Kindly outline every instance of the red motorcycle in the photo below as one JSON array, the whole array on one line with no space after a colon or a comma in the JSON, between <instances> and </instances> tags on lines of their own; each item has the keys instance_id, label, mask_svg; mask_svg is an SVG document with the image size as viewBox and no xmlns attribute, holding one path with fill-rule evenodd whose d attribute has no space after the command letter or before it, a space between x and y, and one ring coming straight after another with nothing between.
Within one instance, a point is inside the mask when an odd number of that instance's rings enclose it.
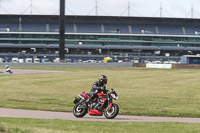
<instances>
[{"instance_id":1,"label":"red motorcycle","mask_svg":"<svg viewBox=\"0 0 200 133\"><path fill-rule=\"evenodd\" d=\"M73 102L75 105L73 109L73 115L80 118L84 116L88 113L89 110L89 114L93 116L102 116L104 113L104 116L108 119L112 119L116 117L118 115L119 109L118 105L112 101L113 99L117 100L118 98L118 96L115 90L112 87L111 91L110 91L106 94L101 93L97 93L97 99L96 97L93 101L92 99L88 104L85 104L85 102L88 98L89 93L82 92L82 94L78 95L78 99L76 96L74 102Z\"/></svg>"}]
</instances>

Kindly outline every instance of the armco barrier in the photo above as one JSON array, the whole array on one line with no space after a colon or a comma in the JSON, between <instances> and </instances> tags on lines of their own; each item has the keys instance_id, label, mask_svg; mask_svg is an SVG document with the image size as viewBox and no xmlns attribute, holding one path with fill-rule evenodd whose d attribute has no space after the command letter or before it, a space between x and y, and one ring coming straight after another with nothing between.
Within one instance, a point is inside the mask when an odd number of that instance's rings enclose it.
<instances>
[{"instance_id":1,"label":"armco barrier","mask_svg":"<svg viewBox=\"0 0 200 133\"><path fill-rule=\"evenodd\" d=\"M176 68L187 69L200 69L200 64L172 64L172 68Z\"/></svg>"}]
</instances>

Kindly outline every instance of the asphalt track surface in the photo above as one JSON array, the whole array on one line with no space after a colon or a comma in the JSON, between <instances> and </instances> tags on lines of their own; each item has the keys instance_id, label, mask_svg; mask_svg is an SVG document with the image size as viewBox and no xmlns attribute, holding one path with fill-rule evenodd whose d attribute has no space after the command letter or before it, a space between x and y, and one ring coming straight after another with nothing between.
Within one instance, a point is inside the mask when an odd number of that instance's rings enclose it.
<instances>
[{"instance_id":1,"label":"asphalt track surface","mask_svg":"<svg viewBox=\"0 0 200 133\"><path fill-rule=\"evenodd\" d=\"M67 112L61 112L43 111L30 110L16 109L0 108L0 117L22 118L29 118L48 119L61 119L66 120L85 121L101 121L120 122L174 122L193 123L200 123L200 118L190 118L172 117L159 117L141 116L137 116L123 115L119 115L114 119L107 119L103 116L91 116L87 114L85 117L81 118L77 118L73 115L72 111L71 113ZM45 73L64 72L62 71L58 71L40 70L27 70L17 69L13 69L14 74L19 74L38 73ZM5 72L5 69L0 69L1 72L4 72L1 74L9 74Z\"/></svg>"},{"instance_id":2,"label":"asphalt track surface","mask_svg":"<svg viewBox=\"0 0 200 133\"><path fill-rule=\"evenodd\" d=\"M58 71L44 70L31 70L17 69L11 69L13 72L13 74L24 74L37 73L54 73L63 72L67 72L65 71ZM0 72L4 72L1 74L10 74L4 70L6 69L0 69Z\"/></svg>"},{"instance_id":3,"label":"asphalt track surface","mask_svg":"<svg viewBox=\"0 0 200 133\"><path fill-rule=\"evenodd\" d=\"M74 113L64 112L58 112L44 111L26 110L20 109L16 109L0 108L0 117L4 117L19 118L28 118L47 119L60 119L65 120L84 121L107 121L114 122L174 122L193 123L200 123L200 118L189 118L171 117L157 117L141 116L137 116L119 115L113 119L107 119L103 116L94 116L86 115L85 117L81 118L77 118L72 114Z\"/></svg>"}]
</instances>

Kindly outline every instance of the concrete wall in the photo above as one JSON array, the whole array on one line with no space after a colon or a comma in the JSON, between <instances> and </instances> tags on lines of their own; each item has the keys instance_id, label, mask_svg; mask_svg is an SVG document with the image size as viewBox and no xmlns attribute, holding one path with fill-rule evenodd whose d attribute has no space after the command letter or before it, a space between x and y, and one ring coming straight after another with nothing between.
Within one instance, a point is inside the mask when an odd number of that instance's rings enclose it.
<instances>
[{"instance_id":1,"label":"concrete wall","mask_svg":"<svg viewBox=\"0 0 200 133\"><path fill-rule=\"evenodd\" d=\"M172 68L176 68L185 69L200 69L200 64L172 64ZM146 64L144 63L140 63L136 64L136 67L146 67Z\"/></svg>"},{"instance_id":2,"label":"concrete wall","mask_svg":"<svg viewBox=\"0 0 200 133\"><path fill-rule=\"evenodd\" d=\"M172 64L152 64L148 63L147 65L146 63L146 68L158 68L171 69L172 68Z\"/></svg>"}]
</instances>

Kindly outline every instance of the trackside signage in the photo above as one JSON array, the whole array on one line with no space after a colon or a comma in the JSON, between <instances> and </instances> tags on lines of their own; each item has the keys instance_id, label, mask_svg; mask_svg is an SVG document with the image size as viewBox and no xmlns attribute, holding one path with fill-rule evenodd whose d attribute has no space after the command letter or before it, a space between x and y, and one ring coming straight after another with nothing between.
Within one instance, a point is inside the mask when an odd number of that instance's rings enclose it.
<instances>
[{"instance_id":1,"label":"trackside signage","mask_svg":"<svg viewBox=\"0 0 200 133\"><path fill-rule=\"evenodd\" d=\"M171 69L172 68L172 64L153 64L147 63L146 66L146 68L160 68Z\"/></svg>"}]
</instances>

